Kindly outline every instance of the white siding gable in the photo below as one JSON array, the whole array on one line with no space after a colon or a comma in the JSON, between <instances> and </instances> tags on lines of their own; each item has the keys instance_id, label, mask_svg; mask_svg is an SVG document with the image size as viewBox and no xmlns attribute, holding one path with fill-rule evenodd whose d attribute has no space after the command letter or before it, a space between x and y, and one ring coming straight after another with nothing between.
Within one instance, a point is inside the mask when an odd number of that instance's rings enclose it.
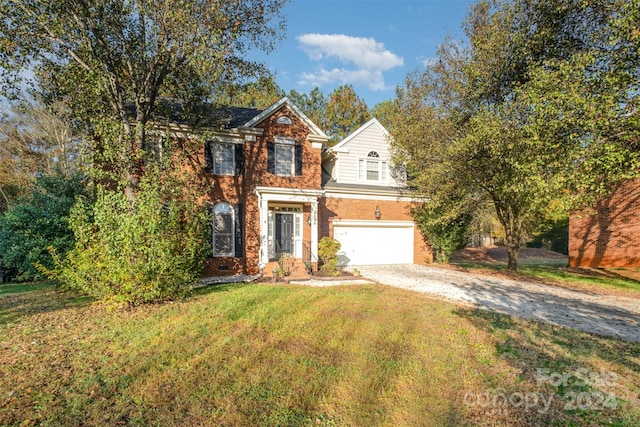
<instances>
[{"instance_id":1,"label":"white siding gable","mask_svg":"<svg viewBox=\"0 0 640 427\"><path fill-rule=\"evenodd\" d=\"M331 149L335 154L335 168L332 174L337 183L350 184L379 185L377 186L395 187L399 186L393 177L391 171L392 165L388 131L374 118L365 124ZM381 168L376 175L375 169L376 164ZM378 157L368 157L373 152L377 153ZM367 168L369 168L369 173L367 176Z\"/></svg>"}]
</instances>

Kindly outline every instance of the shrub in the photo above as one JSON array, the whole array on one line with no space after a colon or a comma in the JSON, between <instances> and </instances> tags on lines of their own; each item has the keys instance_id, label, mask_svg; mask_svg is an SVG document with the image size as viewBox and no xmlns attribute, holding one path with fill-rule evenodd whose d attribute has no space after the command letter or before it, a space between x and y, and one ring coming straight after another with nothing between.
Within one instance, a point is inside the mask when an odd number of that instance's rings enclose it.
<instances>
[{"instance_id":1,"label":"shrub","mask_svg":"<svg viewBox=\"0 0 640 427\"><path fill-rule=\"evenodd\" d=\"M447 263L454 251L462 249L466 246L469 240L472 215L468 213L458 211L442 204L428 203L423 206L416 214L416 219L429 243L436 263Z\"/></svg>"},{"instance_id":2,"label":"shrub","mask_svg":"<svg viewBox=\"0 0 640 427\"><path fill-rule=\"evenodd\" d=\"M70 224L76 238L75 247L64 257L57 257L54 269L47 271L48 275L62 285L85 293L104 301L129 304L137 304L174 299L184 296L199 277L206 249L207 211L195 202L193 197L187 193L189 186L176 177L167 176L155 171L148 171L142 179L134 201L128 199L123 192L98 187L95 204L82 200L73 207Z\"/></svg>"},{"instance_id":3,"label":"shrub","mask_svg":"<svg viewBox=\"0 0 640 427\"><path fill-rule=\"evenodd\" d=\"M6 269L15 271L17 281L39 280L44 278L34 265L41 265L50 269L54 264L47 247L53 247L57 253L63 255L73 247L74 241L73 233L68 224L68 216L77 196L86 193L82 177L78 175L67 177L60 174L49 176L40 176L27 194L16 199L7 211L0 215L0 264Z\"/></svg>"},{"instance_id":4,"label":"shrub","mask_svg":"<svg viewBox=\"0 0 640 427\"><path fill-rule=\"evenodd\" d=\"M337 268L338 258L338 253L342 245L337 240L327 237L323 237L318 243L318 254L323 263L321 267L322 272L329 275L337 275L339 272Z\"/></svg>"}]
</instances>

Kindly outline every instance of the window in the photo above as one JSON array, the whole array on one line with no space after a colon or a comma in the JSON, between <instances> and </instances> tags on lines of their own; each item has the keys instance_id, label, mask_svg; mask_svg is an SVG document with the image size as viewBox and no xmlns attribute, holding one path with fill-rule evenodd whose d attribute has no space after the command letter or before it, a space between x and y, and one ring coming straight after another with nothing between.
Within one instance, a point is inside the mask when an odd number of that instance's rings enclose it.
<instances>
[{"instance_id":1,"label":"window","mask_svg":"<svg viewBox=\"0 0 640 427\"><path fill-rule=\"evenodd\" d=\"M295 176L302 175L302 145L296 145L294 138L280 137L276 137L274 141L267 144L268 154L268 172L280 176L290 177Z\"/></svg>"},{"instance_id":2,"label":"window","mask_svg":"<svg viewBox=\"0 0 640 427\"><path fill-rule=\"evenodd\" d=\"M369 181L387 181L387 162L381 159L379 155L376 151L370 151L365 159L359 159L359 179Z\"/></svg>"},{"instance_id":3,"label":"window","mask_svg":"<svg viewBox=\"0 0 640 427\"><path fill-rule=\"evenodd\" d=\"M242 144L226 143L221 143L207 142L205 145L205 156L206 164L205 171L219 175L241 175L243 171L243 164L244 148Z\"/></svg>"},{"instance_id":4,"label":"window","mask_svg":"<svg viewBox=\"0 0 640 427\"><path fill-rule=\"evenodd\" d=\"M294 171L293 169L294 165L294 145L275 144L275 174L281 176L294 176Z\"/></svg>"},{"instance_id":5,"label":"window","mask_svg":"<svg viewBox=\"0 0 640 427\"><path fill-rule=\"evenodd\" d=\"M234 145L232 144L214 144L213 149L213 159L214 173L218 175L234 175L235 171L234 158L235 158Z\"/></svg>"},{"instance_id":6,"label":"window","mask_svg":"<svg viewBox=\"0 0 640 427\"><path fill-rule=\"evenodd\" d=\"M233 246L234 240L234 216L232 207L226 202L216 204L213 210L213 252L214 256L230 256L234 254Z\"/></svg>"}]
</instances>

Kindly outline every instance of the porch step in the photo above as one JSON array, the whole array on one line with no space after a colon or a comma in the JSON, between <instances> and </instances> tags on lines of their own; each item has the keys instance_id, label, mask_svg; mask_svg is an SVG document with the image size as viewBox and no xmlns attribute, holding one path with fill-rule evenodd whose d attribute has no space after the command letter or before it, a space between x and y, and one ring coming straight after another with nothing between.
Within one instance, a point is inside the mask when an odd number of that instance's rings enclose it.
<instances>
[{"instance_id":1,"label":"porch step","mask_svg":"<svg viewBox=\"0 0 640 427\"><path fill-rule=\"evenodd\" d=\"M283 276L279 279L284 281L301 280L306 280L311 278L303 261L299 259L285 259L280 263L277 261L273 261L268 263L263 270L263 277L268 278L273 278L277 273L278 268L281 264L283 272Z\"/></svg>"}]
</instances>

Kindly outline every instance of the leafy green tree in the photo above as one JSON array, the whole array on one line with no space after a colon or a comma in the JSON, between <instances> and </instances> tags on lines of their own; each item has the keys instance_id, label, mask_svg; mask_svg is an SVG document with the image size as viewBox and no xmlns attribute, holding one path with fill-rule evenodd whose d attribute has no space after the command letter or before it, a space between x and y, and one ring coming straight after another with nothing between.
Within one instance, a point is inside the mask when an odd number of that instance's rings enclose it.
<instances>
[{"instance_id":1,"label":"leafy green tree","mask_svg":"<svg viewBox=\"0 0 640 427\"><path fill-rule=\"evenodd\" d=\"M223 82L217 92L216 97L216 102L220 105L261 109L265 109L277 101L284 96L284 92L277 84L274 77L270 75L261 77L257 80L242 84L231 82Z\"/></svg>"},{"instance_id":2,"label":"leafy green tree","mask_svg":"<svg viewBox=\"0 0 640 427\"><path fill-rule=\"evenodd\" d=\"M339 87L328 96L325 109L325 128L327 133L331 138L330 143L335 144L372 118L365 101L357 96L354 89L351 85L344 85Z\"/></svg>"},{"instance_id":3,"label":"leafy green tree","mask_svg":"<svg viewBox=\"0 0 640 427\"><path fill-rule=\"evenodd\" d=\"M73 247L74 239L67 218L76 198L86 194L83 178L77 174L66 176L59 174L53 175L43 175L37 178L35 184L22 196L15 200L10 209L0 215L0 264L7 268L15 270L17 279L23 281L37 280L43 278L36 266L52 267L52 258L47 248L52 248L62 256Z\"/></svg>"},{"instance_id":4,"label":"leafy green tree","mask_svg":"<svg viewBox=\"0 0 640 427\"><path fill-rule=\"evenodd\" d=\"M291 90L287 97L296 105L317 125L322 129L326 129L326 106L327 102L321 90L317 86L309 93L302 94L294 90Z\"/></svg>"},{"instance_id":5,"label":"leafy green tree","mask_svg":"<svg viewBox=\"0 0 640 427\"><path fill-rule=\"evenodd\" d=\"M424 71L409 75L390 112L398 162L406 164L416 186L441 206L450 198L491 202L505 233L505 241L509 255L508 268L516 270L519 249L549 216L568 211L571 190L582 188L584 197L591 187L576 185L588 177L593 184L605 170L612 181L628 176L638 167L631 149L637 138L631 113L627 119L623 111L634 112L638 92L628 75L637 76L637 64L630 60L632 49L625 49L634 33L629 16L637 16L637 1L627 8L626 2L563 0L546 1L528 0L478 2L472 7L465 25L468 45L447 41L438 51L438 59ZM612 131L617 125L628 131L616 140ZM627 29L626 33L615 29L618 24Z\"/></svg>"},{"instance_id":6,"label":"leafy green tree","mask_svg":"<svg viewBox=\"0 0 640 427\"><path fill-rule=\"evenodd\" d=\"M254 47L269 52L284 25L278 13L287 0L266 0L205 2L192 0L183 1L113 0L60 0L55 2L39 0L0 0L2 15L0 22L0 68L3 74L1 82L4 94L16 88L22 71L32 66L42 82L47 82L48 95L55 97L63 96L78 101L67 104L83 106L75 112L88 111L90 119L109 118L120 124L120 156L113 163L125 164L124 177L131 194L143 169L142 159L152 139L146 137L146 125L153 118L160 97L169 95L185 101L201 101L208 95L207 88L222 80L233 80L239 76L254 75L262 69L261 65L243 60L242 55Z\"/></svg>"},{"instance_id":7,"label":"leafy green tree","mask_svg":"<svg viewBox=\"0 0 640 427\"><path fill-rule=\"evenodd\" d=\"M223 82L254 78L263 74L264 65L242 59L251 49L270 51L285 25L280 11L287 0L154 1L144 0L62 0L53 2L40 0L0 0L0 63L2 92L11 96L19 86L21 73L28 68L34 70L39 86L38 91L47 106L60 99L71 107L75 117L92 131L92 162L90 172L100 190L96 204L89 204L75 212L72 223L77 245L64 259L60 256L51 276L74 287L103 298L133 303L177 297L182 293L187 282L195 280L200 264L200 198L204 193L195 176L183 176L186 181L174 187L169 172L175 170L187 175L188 170L181 162L193 145L147 135L149 124L175 118L176 113L189 124L197 126L203 118L206 104L215 103L215 90ZM191 192L180 192L181 187L195 190Z\"/></svg>"},{"instance_id":8,"label":"leafy green tree","mask_svg":"<svg viewBox=\"0 0 640 427\"><path fill-rule=\"evenodd\" d=\"M392 130L393 122L393 117L394 105L393 100L388 100L377 104L371 111L371 115L377 119L388 130L393 134L393 128Z\"/></svg>"}]
</instances>

